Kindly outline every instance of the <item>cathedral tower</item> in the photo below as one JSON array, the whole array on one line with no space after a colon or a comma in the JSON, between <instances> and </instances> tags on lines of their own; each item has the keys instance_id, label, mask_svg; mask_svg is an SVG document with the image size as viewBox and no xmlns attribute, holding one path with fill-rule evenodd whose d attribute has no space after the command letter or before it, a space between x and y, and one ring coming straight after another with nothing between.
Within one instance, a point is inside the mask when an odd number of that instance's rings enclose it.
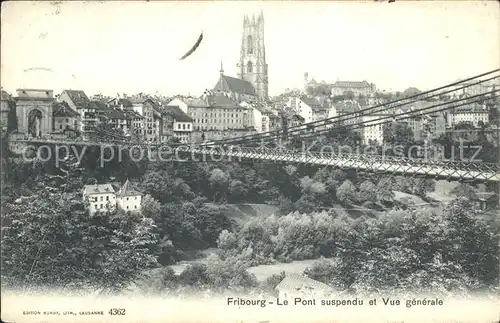
<instances>
[{"instance_id":1,"label":"cathedral tower","mask_svg":"<svg viewBox=\"0 0 500 323\"><path fill-rule=\"evenodd\" d=\"M242 44L241 47L240 60L237 66L238 74L239 78L248 81L253 85L260 100L268 100L268 67L265 56L264 33L264 17L262 11L257 18L257 20L253 14L251 19L246 15L244 16Z\"/></svg>"}]
</instances>

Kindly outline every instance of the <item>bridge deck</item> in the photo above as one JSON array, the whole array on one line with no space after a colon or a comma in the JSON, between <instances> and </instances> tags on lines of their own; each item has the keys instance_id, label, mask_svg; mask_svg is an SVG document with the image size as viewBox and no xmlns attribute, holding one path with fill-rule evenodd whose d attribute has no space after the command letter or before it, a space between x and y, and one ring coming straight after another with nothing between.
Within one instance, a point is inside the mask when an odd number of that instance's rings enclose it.
<instances>
[{"instance_id":1,"label":"bridge deck","mask_svg":"<svg viewBox=\"0 0 500 323\"><path fill-rule=\"evenodd\" d=\"M492 181L500 181L500 164L476 163L454 161L428 160L399 157L370 155L341 155L327 156L323 154L311 152L306 153L289 151L281 151L268 149L264 150L260 149L243 147L231 147L224 149L201 148L196 146L181 146L166 152L172 156L177 155L180 159L187 160L192 159L199 160L200 156L209 156L212 160L225 158L236 161L243 159L310 164L360 170L379 173L389 173L423 175L446 179ZM72 145L109 147L114 146L139 147L155 149L161 147L161 144L152 144L125 142L98 142L67 140L35 139L14 139L11 143Z\"/></svg>"}]
</instances>

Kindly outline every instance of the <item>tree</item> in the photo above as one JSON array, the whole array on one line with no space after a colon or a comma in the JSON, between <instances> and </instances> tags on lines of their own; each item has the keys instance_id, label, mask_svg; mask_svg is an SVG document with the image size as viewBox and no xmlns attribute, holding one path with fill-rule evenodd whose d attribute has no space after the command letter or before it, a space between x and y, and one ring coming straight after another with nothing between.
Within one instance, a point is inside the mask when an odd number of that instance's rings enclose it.
<instances>
[{"instance_id":1,"label":"tree","mask_svg":"<svg viewBox=\"0 0 500 323\"><path fill-rule=\"evenodd\" d=\"M406 147L414 142L414 136L413 132L409 126L406 122L397 122L397 121L387 125L384 125L383 132L383 138L384 142L392 145L397 147L397 145Z\"/></svg>"},{"instance_id":2,"label":"tree","mask_svg":"<svg viewBox=\"0 0 500 323\"><path fill-rule=\"evenodd\" d=\"M141 211L144 216L148 218L156 219L160 216L161 208L161 204L157 201L150 195L148 194L143 197L141 203Z\"/></svg>"},{"instance_id":3,"label":"tree","mask_svg":"<svg viewBox=\"0 0 500 323\"><path fill-rule=\"evenodd\" d=\"M412 193L423 198L426 198L427 193L430 193L434 191L436 182L432 179L427 179L417 178L413 180Z\"/></svg>"},{"instance_id":4,"label":"tree","mask_svg":"<svg viewBox=\"0 0 500 323\"><path fill-rule=\"evenodd\" d=\"M342 184L337 190L337 197L339 201L346 205L355 203L356 199L356 188L353 183L349 180L345 180Z\"/></svg>"},{"instance_id":5,"label":"tree","mask_svg":"<svg viewBox=\"0 0 500 323\"><path fill-rule=\"evenodd\" d=\"M28 287L43 286L57 288L71 287L97 289L103 288L112 291L121 290L137 277L142 271L157 265L156 259L150 250L157 242L153 234L153 221L138 214L126 214L121 211L88 215L74 194L56 194L42 190L34 192L32 200L21 203L13 203L6 205L5 216L11 224L4 228L2 243L3 259L2 275L13 281L15 287Z\"/></svg>"},{"instance_id":6,"label":"tree","mask_svg":"<svg viewBox=\"0 0 500 323\"><path fill-rule=\"evenodd\" d=\"M459 185L455 186L451 192L453 194L459 197L468 198L466 199L473 200L476 196L476 191L473 187L469 185L464 183L460 183Z\"/></svg>"},{"instance_id":7,"label":"tree","mask_svg":"<svg viewBox=\"0 0 500 323\"><path fill-rule=\"evenodd\" d=\"M381 178L377 185L377 199L382 202L393 202L394 198L394 191L393 193L394 185L394 181L392 177L385 177Z\"/></svg>"},{"instance_id":8,"label":"tree","mask_svg":"<svg viewBox=\"0 0 500 323\"><path fill-rule=\"evenodd\" d=\"M448 260L453 261L459 264L471 278L476 279L488 286L493 286L498 284L499 274L499 233L492 230L482 218L478 217L474 210L471 202L464 198L459 198L453 202L444 209L444 218L448 227L444 237L447 242L443 252L443 260Z\"/></svg>"},{"instance_id":9,"label":"tree","mask_svg":"<svg viewBox=\"0 0 500 323\"><path fill-rule=\"evenodd\" d=\"M246 186L242 181L236 180L232 180L229 186L230 198L232 202L240 202L246 196L247 192L248 191Z\"/></svg>"},{"instance_id":10,"label":"tree","mask_svg":"<svg viewBox=\"0 0 500 323\"><path fill-rule=\"evenodd\" d=\"M375 202L377 199L377 187L370 180L366 180L361 184L359 188L359 192L358 196L359 196L358 200L362 202L368 201Z\"/></svg>"},{"instance_id":11,"label":"tree","mask_svg":"<svg viewBox=\"0 0 500 323\"><path fill-rule=\"evenodd\" d=\"M209 178L210 184L215 193L214 194L214 201L218 200L221 201L225 201L227 196L230 179L229 175L220 169L216 168L212 170Z\"/></svg>"}]
</instances>

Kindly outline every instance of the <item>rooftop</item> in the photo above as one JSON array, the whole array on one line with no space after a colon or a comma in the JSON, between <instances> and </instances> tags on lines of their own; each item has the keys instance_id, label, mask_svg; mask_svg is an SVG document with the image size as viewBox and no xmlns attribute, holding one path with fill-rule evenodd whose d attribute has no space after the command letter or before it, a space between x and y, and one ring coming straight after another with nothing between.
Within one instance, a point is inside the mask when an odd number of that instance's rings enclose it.
<instances>
[{"instance_id":1,"label":"rooftop","mask_svg":"<svg viewBox=\"0 0 500 323\"><path fill-rule=\"evenodd\" d=\"M169 105L159 108L160 111L162 115L169 115L173 117L176 121L181 122L192 122L193 120L185 113L181 110L179 106Z\"/></svg>"},{"instance_id":2,"label":"rooftop","mask_svg":"<svg viewBox=\"0 0 500 323\"><path fill-rule=\"evenodd\" d=\"M86 195L93 194L97 194L114 193L115 192L111 184L97 184L93 185L85 185L83 189L83 194Z\"/></svg>"},{"instance_id":3,"label":"rooftop","mask_svg":"<svg viewBox=\"0 0 500 323\"><path fill-rule=\"evenodd\" d=\"M75 111L65 102L54 102L53 105L53 116L56 117L78 117L79 113Z\"/></svg>"},{"instance_id":4,"label":"rooftop","mask_svg":"<svg viewBox=\"0 0 500 323\"><path fill-rule=\"evenodd\" d=\"M362 88L371 87L370 83L369 83L366 81L337 81L331 86L337 87L356 88Z\"/></svg>"},{"instance_id":5,"label":"rooftop","mask_svg":"<svg viewBox=\"0 0 500 323\"><path fill-rule=\"evenodd\" d=\"M87 96L84 91L80 90L64 90L63 93L65 92L77 108L86 108L91 101L90 100Z\"/></svg>"},{"instance_id":6,"label":"rooftop","mask_svg":"<svg viewBox=\"0 0 500 323\"><path fill-rule=\"evenodd\" d=\"M255 96L256 96L256 94L254 86L249 82L241 79L228 76L224 75L221 75L219 81L215 87L214 90L222 90L218 87L223 87L225 84L232 91L237 93L250 95Z\"/></svg>"},{"instance_id":7,"label":"rooftop","mask_svg":"<svg viewBox=\"0 0 500 323\"><path fill-rule=\"evenodd\" d=\"M117 193L117 196L121 198L129 196L137 196L142 195L141 193L134 189L128 179L127 180Z\"/></svg>"}]
</instances>

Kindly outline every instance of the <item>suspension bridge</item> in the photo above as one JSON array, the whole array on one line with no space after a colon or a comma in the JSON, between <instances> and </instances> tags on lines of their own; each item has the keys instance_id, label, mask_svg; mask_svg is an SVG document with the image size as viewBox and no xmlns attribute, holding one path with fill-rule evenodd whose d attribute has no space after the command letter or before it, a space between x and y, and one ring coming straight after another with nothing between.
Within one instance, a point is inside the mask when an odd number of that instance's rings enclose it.
<instances>
[{"instance_id":1,"label":"suspension bridge","mask_svg":"<svg viewBox=\"0 0 500 323\"><path fill-rule=\"evenodd\" d=\"M401 111L401 107L411 105L417 101L434 99L442 96L460 92L467 88L499 79L498 69L434 89L396 100L325 119L299 125L257 134L225 139L202 144L182 145L177 144L168 146L164 144L133 141L121 137L110 135L114 139L100 140L80 140L65 138L27 138L22 135L12 135L9 140L10 147L20 147L48 145L57 147L62 145L71 146L121 147L123 149L147 149L166 158L160 160L170 161L174 160L183 161L240 161L244 160L315 165L349 169L366 172L404 175L408 176L465 181L500 181L500 163L477 162L460 158L456 160L433 160L400 156L385 156L366 154L335 154L327 152L309 151L297 151L297 149L284 147L277 144L284 139L288 141L298 141L316 140L340 126L349 129L361 129L405 120L417 116L424 116L433 113L447 111L477 103L482 103L486 100L496 100L497 89L493 88L478 94L467 96L458 96L454 99L407 111ZM363 116L371 116L370 121L363 120Z\"/></svg>"}]
</instances>

